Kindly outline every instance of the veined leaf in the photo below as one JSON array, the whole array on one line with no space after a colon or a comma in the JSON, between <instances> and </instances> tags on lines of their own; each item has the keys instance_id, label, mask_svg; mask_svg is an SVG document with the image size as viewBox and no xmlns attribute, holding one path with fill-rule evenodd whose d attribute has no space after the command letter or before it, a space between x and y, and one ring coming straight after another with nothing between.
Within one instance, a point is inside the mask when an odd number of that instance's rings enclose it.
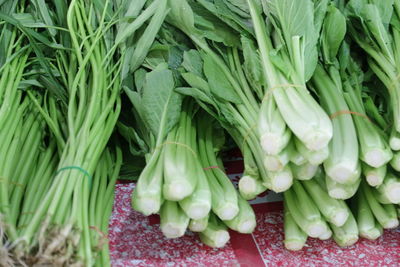
<instances>
[{"instance_id":1,"label":"veined leaf","mask_svg":"<svg viewBox=\"0 0 400 267\"><path fill-rule=\"evenodd\" d=\"M193 11L191 7L186 0L169 0L169 5L170 11L167 17L168 21L172 24L178 28L183 30L186 34L190 35L190 34L198 32L194 25L194 16Z\"/></svg>"},{"instance_id":2,"label":"veined leaf","mask_svg":"<svg viewBox=\"0 0 400 267\"><path fill-rule=\"evenodd\" d=\"M195 26L202 34L206 38L217 42L221 42L228 46L233 46L237 45L238 41L238 34L229 26L208 10L202 6L198 4L192 3L191 6L194 13L195 22Z\"/></svg>"},{"instance_id":3,"label":"veined leaf","mask_svg":"<svg viewBox=\"0 0 400 267\"><path fill-rule=\"evenodd\" d=\"M257 82L258 83L263 84L265 81L264 74L263 76L263 71L260 58L256 48L252 40L244 36L241 37L241 42L243 51L244 63L244 67L249 74L251 75L250 79Z\"/></svg>"},{"instance_id":4,"label":"veined leaf","mask_svg":"<svg viewBox=\"0 0 400 267\"><path fill-rule=\"evenodd\" d=\"M203 77L203 71L202 73L203 65L202 59L200 54L197 50L191 49L193 50L186 51L184 52L182 66L189 72L191 72L195 74L200 77Z\"/></svg>"},{"instance_id":5,"label":"veined leaf","mask_svg":"<svg viewBox=\"0 0 400 267\"><path fill-rule=\"evenodd\" d=\"M314 0L314 22L315 28L317 32L320 32L323 22L325 18L327 9L330 2L330 0Z\"/></svg>"},{"instance_id":6,"label":"veined leaf","mask_svg":"<svg viewBox=\"0 0 400 267\"><path fill-rule=\"evenodd\" d=\"M375 5L368 4L363 7L362 14L365 20L365 24L366 24L373 35L377 43L384 54L389 58L393 58L393 52L391 46L391 41L392 43L391 37L388 32L386 27L381 19L381 15L377 6Z\"/></svg>"},{"instance_id":7,"label":"veined leaf","mask_svg":"<svg viewBox=\"0 0 400 267\"><path fill-rule=\"evenodd\" d=\"M15 19L19 21L23 26L31 28L46 28L47 26L46 24L40 21L35 20L35 18L29 13L18 13L13 15Z\"/></svg>"},{"instance_id":8,"label":"veined leaf","mask_svg":"<svg viewBox=\"0 0 400 267\"><path fill-rule=\"evenodd\" d=\"M247 15L249 17L250 17L250 13L248 5L246 0L231 0L227 1L224 1L228 4L235 7L239 10L243 12L239 13L244 15L241 16L244 17Z\"/></svg>"},{"instance_id":9,"label":"veined leaf","mask_svg":"<svg viewBox=\"0 0 400 267\"><path fill-rule=\"evenodd\" d=\"M149 149L145 142L139 135L136 131L134 127L131 127L126 125L121 122L117 123L118 132L128 141L129 145L129 150L132 155L140 155L142 156L149 152Z\"/></svg>"},{"instance_id":10,"label":"veined leaf","mask_svg":"<svg viewBox=\"0 0 400 267\"><path fill-rule=\"evenodd\" d=\"M141 96L138 92L132 90L125 86L123 88L125 92L128 97L134 108L141 118L144 118L145 115L143 114L145 113Z\"/></svg>"},{"instance_id":11,"label":"veined leaf","mask_svg":"<svg viewBox=\"0 0 400 267\"><path fill-rule=\"evenodd\" d=\"M165 136L173 127L177 123L179 119L182 100L182 96L174 91L175 85L172 72L167 69L156 69L146 75L146 81L143 90L142 103L143 101L143 116L145 121L148 125L154 135L158 137L158 140L163 140Z\"/></svg>"},{"instance_id":12,"label":"veined leaf","mask_svg":"<svg viewBox=\"0 0 400 267\"><path fill-rule=\"evenodd\" d=\"M141 68L134 72L134 81L136 89L139 93L140 94L142 93L143 87L145 83L146 75L147 73L145 69Z\"/></svg>"},{"instance_id":13,"label":"veined leaf","mask_svg":"<svg viewBox=\"0 0 400 267\"><path fill-rule=\"evenodd\" d=\"M133 1L126 0L122 1L124 6L122 10L124 12L123 16L126 17L130 17L135 18L138 16L140 12L143 8L146 2L146 0L137 0ZM128 23L130 22L125 22Z\"/></svg>"},{"instance_id":14,"label":"veined leaf","mask_svg":"<svg viewBox=\"0 0 400 267\"><path fill-rule=\"evenodd\" d=\"M303 77L306 82L312 75L317 64L318 56L316 45L317 43L319 34L314 23L314 3L310 0L267 0L265 7L270 17L271 21L280 32L291 59L293 65L296 65L296 72ZM300 38L300 47L294 47L293 42L294 38ZM298 62L297 58L301 58L304 62Z\"/></svg>"},{"instance_id":15,"label":"veined leaf","mask_svg":"<svg viewBox=\"0 0 400 267\"><path fill-rule=\"evenodd\" d=\"M184 95L190 96L200 101L211 105L217 110L219 110L218 109L215 103L211 97L206 93L202 90L197 88L191 87L179 87L174 90L177 92Z\"/></svg>"},{"instance_id":16,"label":"veined leaf","mask_svg":"<svg viewBox=\"0 0 400 267\"><path fill-rule=\"evenodd\" d=\"M308 0L267 0L266 6L268 10L269 14L273 16L275 21L281 29L286 43L288 46L291 42L293 36L298 36L303 37L306 39L310 39L314 33L314 29L313 20L314 16L313 11L313 5L312 1Z\"/></svg>"},{"instance_id":17,"label":"veined leaf","mask_svg":"<svg viewBox=\"0 0 400 267\"><path fill-rule=\"evenodd\" d=\"M143 11L135 20L130 23L125 24L125 23L121 24L120 28L119 28L115 38L115 45L118 45L125 41L125 39L134 34L149 18L153 16L157 9L158 5L162 1L166 1L164 0L156 0Z\"/></svg>"},{"instance_id":18,"label":"veined leaf","mask_svg":"<svg viewBox=\"0 0 400 267\"><path fill-rule=\"evenodd\" d=\"M199 3L227 24L238 32L242 32L243 30L253 35L253 28L251 23L251 19L248 14L244 12L240 12L240 16L236 11L238 11L237 9L233 10L229 7L232 6L229 1L223 0L216 0L212 1L206 0L198 0ZM244 16L241 15L244 13Z\"/></svg>"},{"instance_id":19,"label":"veined leaf","mask_svg":"<svg viewBox=\"0 0 400 267\"><path fill-rule=\"evenodd\" d=\"M226 101L236 103L241 103L238 96L222 70L220 68L209 55L205 55L204 60L204 72L206 77L207 77L211 92L217 97Z\"/></svg>"},{"instance_id":20,"label":"veined leaf","mask_svg":"<svg viewBox=\"0 0 400 267\"><path fill-rule=\"evenodd\" d=\"M393 12L393 8L394 0L369 0L370 3L374 5L377 9L379 13L380 17L380 19L387 29L387 27L391 20Z\"/></svg>"},{"instance_id":21,"label":"veined leaf","mask_svg":"<svg viewBox=\"0 0 400 267\"><path fill-rule=\"evenodd\" d=\"M346 33L346 21L344 16L335 6L331 5L328 10L328 12L323 24L323 28L321 36L321 40L322 50L323 56L326 63L331 64L335 61L337 53Z\"/></svg>"},{"instance_id":22,"label":"veined leaf","mask_svg":"<svg viewBox=\"0 0 400 267\"><path fill-rule=\"evenodd\" d=\"M20 81L19 86L18 84L18 89L22 89L25 90L33 86L39 87L43 88L43 85L38 81L34 79L30 79L28 80L24 80Z\"/></svg>"},{"instance_id":23,"label":"veined leaf","mask_svg":"<svg viewBox=\"0 0 400 267\"><path fill-rule=\"evenodd\" d=\"M170 46L169 50L168 59L168 64L169 68L173 70L177 70L181 65L183 60L183 51L179 48L175 46Z\"/></svg>"},{"instance_id":24,"label":"veined leaf","mask_svg":"<svg viewBox=\"0 0 400 267\"><path fill-rule=\"evenodd\" d=\"M210 93L210 89L208 84L207 81L196 75L193 73L189 72L187 73L183 73L181 74L182 76L189 85L195 88L201 89L201 90L205 92Z\"/></svg>"},{"instance_id":25,"label":"veined leaf","mask_svg":"<svg viewBox=\"0 0 400 267\"><path fill-rule=\"evenodd\" d=\"M158 7L148 26L146 28L142 35L135 45L135 49L130 60L131 60L130 70L133 71L137 69L142 63L147 54L148 51L155 39L156 35L160 28L168 12L167 7L167 0L161 0L158 5Z\"/></svg>"}]
</instances>

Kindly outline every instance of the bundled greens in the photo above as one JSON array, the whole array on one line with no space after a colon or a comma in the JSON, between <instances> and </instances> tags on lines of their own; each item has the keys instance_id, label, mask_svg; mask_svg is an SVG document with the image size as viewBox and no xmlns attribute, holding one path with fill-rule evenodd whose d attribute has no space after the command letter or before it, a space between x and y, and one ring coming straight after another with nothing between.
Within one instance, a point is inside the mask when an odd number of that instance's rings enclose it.
<instances>
[{"instance_id":1,"label":"bundled greens","mask_svg":"<svg viewBox=\"0 0 400 267\"><path fill-rule=\"evenodd\" d=\"M107 238L109 217L112 211L115 184L118 178L136 180L131 199L132 209L145 215L159 214L161 232L168 238L180 238L189 230L196 233L204 244L219 249L230 240L228 229L250 235L256 228L256 216L249 201L269 189L282 194L284 201L284 246L289 250L301 250L306 244L308 236L322 240L333 238L339 246L351 246L361 237L374 240L383 234L383 229L391 229L399 226L400 175L400 0L164 0L28 1L2 0L0 8L0 265L110 266L111 262ZM236 187L225 171L223 153L236 146L242 154L244 170Z\"/></svg>"},{"instance_id":2,"label":"bundled greens","mask_svg":"<svg viewBox=\"0 0 400 267\"><path fill-rule=\"evenodd\" d=\"M117 141L109 142L121 110L120 94L124 80L123 70L128 67L137 68L142 62L166 14L166 1L157 1L164 4L164 9L147 6L145 2L133 4L117 1L98 1L94 3L79 0L71 2L55 1L49 4L42 1L4 1L0 4L1 30L1 64L0 115L3 127L1 148L3 152L0 160L3 167L1 182L1 227L7 238L1 237L2 254L9 256L8 262L16 261L30 265L69 265L73 264L106 266L110 264L107 240L108 222L113 202L114 188L122 163L122 154ZM153 30L139 38L133 38L134 31L147 28ZM134 19L122 19L123 12ZM150 25L144 23L153 16ZM132 55L125 58L127 49ZM157 20L153 15L157 12Z\"/></svg>"}]
</instances>

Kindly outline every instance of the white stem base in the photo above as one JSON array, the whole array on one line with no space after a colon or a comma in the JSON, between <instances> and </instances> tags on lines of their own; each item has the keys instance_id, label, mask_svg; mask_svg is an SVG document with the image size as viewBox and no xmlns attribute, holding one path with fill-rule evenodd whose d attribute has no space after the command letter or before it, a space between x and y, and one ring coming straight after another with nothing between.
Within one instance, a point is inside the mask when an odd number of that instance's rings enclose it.
<instances>
[{"instance_id":1,"label":"white stem base","mask_svg":"<svg viewBox=\"0 0 400 267\"><path fill-rule=\"evenodd\" d=\"M222 220L232 220L239 212L239 210L238 206L231 203L226 203L226 204L222 206L219 210L215 212L218 217Z\"/></svg>"},{"instance_id":2,"label":"white stem base","mask_svg":"<svg viewBox=\"0 0 400 267\"><path fill-rule=\"evenodd\" d=\"M285 240L284 243L286 249L292 251L298 251L302 249L304 247L305 243L301 241L295 240Z\"/></svg>"},{"instance_id":3,"label":"white stem base","mask_svg":"<svg viewBox=\"0 0 400 267\"><path fill-rule=\"evenodd\" d=\"M182 236L185 234L186 228L181 227L181 225L177 225L173 223L167 223L162 225L161 226L161 230L165 237L170 238L177 238Z\"/></svg>"},{"instance_id":4,"label":"white stem base","mask_svg":"<svg viewBox=\"0 0 400 267\"><path fill-rule=\"evenodd\" d=\"M349 216L349 212L346 210L337 210L334 215L331 217L331 221L335 226L340 227L344 225L347 220Z\"/></svg>"}]
</instances>

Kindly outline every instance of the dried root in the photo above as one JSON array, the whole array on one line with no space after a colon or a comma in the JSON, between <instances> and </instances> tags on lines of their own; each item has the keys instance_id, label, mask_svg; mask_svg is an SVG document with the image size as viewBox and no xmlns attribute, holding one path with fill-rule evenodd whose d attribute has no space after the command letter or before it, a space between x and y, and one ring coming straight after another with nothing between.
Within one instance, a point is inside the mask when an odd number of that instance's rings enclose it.
<instances>
[{"instance_id":1,"label":"dried root","mask_svg":"<svg viewBox=\"0 0 400 267\"><path fill-rule=\"evenodd\" d=\"M0 267L13 267L16 265L15 264L10 251L10 247L6 240L5 230L5 226L3 222L1 214L0 215Z\"/></svg>"},{"instance_id":2,"label":"dried root","mask_svg":"<svg viewBox=\"0 0 400 267\"><path fill-rule=\"evenodd\" d=\"M61 226L50 225L50 219L45 219L36 236L37 243L30 247L29 248L24 240L18 240L9 245L6 241L7 239L4 232L4 225L1 220L1 215L0 217L0 267L10 267L23 266L44 267L48 266L57 267L69 266L76 267L83 267L84 264L77 254L80 239L81 235L81 231L74 228L72 224ZM90 227L98 237L97 244L93 249L96 251L100 251L108 240L106 235L97 228L95 227Z\"/></svg>"}]
</instances>

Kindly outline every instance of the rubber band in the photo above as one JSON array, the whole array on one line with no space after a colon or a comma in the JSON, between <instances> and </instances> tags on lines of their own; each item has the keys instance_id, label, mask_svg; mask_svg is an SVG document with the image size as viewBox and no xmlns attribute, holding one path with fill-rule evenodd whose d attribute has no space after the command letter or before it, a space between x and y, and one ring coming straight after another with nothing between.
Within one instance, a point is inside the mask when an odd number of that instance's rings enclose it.
<instances>
[{"instance_id":1,"label":"rubber band","mask_svg":"<svg viewBox=\"0 0 400 267\"><path fill-rule=\"evenodd\" d=\"M99 244L98 245L100 244L100 248L104 244L109 241L108 235L101 231L98 227L94 226L89 226L89 229L93 230L99 234L100 236Z\"/></svg>"},{"instance_id":2,"label":"rubber band","mask_svg":"<svg viewBox=\"0 0 400 267\"><path fill-rule=\"evenodd\" d=\"M90 229L94 230L106 239L108 239L108 238L107 234L106 234L100 230L97 226L89 226Z\"/></svg>"},{"instance_id":3,"label":"rubber band","mask_svg":"<svg viewBox=\"0 0 400 267\"><path fill-rule=\"evenodd\" d=\"M272 91L281 88L283 89L288 88L294 88L292 87L298 88L302 88L306 89L306 86L302 85L294 84L279 84L269 88L263 99L263 101L268 98L271 93L272 95Z\"/></svg>"},{"instance_id":4,"label":"rubber band","mask_svg":"<svg viewBox=\"0 0 400 267\"><path fill-rule=\"evenodd\" d=\"M395 78L392 82L391 80L390 86L388 87L389 91L391 91L395 89L397 83L399 82L400 78L400 72Z\"/></svg>"},{"instance_id":5,"label":"rubber band","mask_svg":"<svg viewBox=\"0 0 400 267\"><path fill-rule=\"evenodd\" d=\"M159 146L154 149L159 149L166 145L170 144L174 144L180 146L181 146L187 149L197 158L197 155L195 151L189 146L185 144L177 142L171 141L167 141L165 142Z\"/></svg>"},{"instance_id":6,"label":"rubber band","mask_svg":"<svg viewBox=\"0 0 400 267\"><path fill-rule=\"evenodd\" d=\"M203 170L217 169L221 169L220 168L219 166L211 166L203 168Z\"/></svg>"},{"instance_id":7,"label":"rubber band","mask_svg":"<svg viewBox=\"0 0 400 267\"><path fill-rule=\"evenodd\" d=\"M13 185L21 187L24 187L24 184L17 183L9 180L10 179L6 179L5 177L0 176L0 182L7 182Z\"/></svg>"},{"instance_id":8,"label":"rubber band","mask_svg":"<svg viewBox=\"0 0 400 267\"><path fill-rule=\"evenodd\" d=\"M339 116L348 114L351 115L356 115L365 118L370 122L373 123L373 121L366 115L358 112L347 110L341 110L334 113L329 116L332 120Z\"/></svg>"},{"instance_id":9,"label":"rubber band","mask_svg":"<svg viewBox=\"0 0 400 267\"><path fill-rule=\"evenodd\" d=\"M82 168L78 166L65 166L67 167L63 167L56 171L56 176L61 172L67 170L77 170L84 174L84 175L88 177L89 181L89 187L91 187L92 181L92 177L89 173L89 172Z\"/></svg>"},{"instance_id":10,"label":"rubber band","mask_svg":"<svg viewBox=\"0 0 400 267\"><path fill-rule=\"evenodd\" d=\"M256 122L253 126L248 129L243 138L242 147L244 146L245 142L247 142L248 138L249 138L251 133L258 125Z\"/></svg>"}]
</instances>

